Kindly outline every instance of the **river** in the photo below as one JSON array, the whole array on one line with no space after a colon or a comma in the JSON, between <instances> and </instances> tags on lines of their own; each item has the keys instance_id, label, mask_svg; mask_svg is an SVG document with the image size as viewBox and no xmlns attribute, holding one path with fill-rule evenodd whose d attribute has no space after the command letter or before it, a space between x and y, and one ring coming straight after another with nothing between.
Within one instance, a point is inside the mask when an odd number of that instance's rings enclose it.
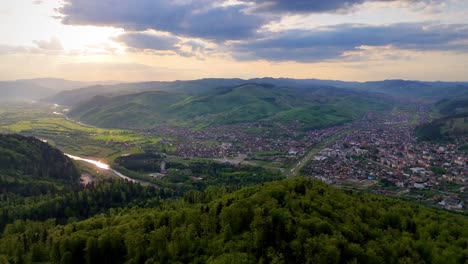
<instances>
[{"instance_id":1,"label":"river","mask_svg":"<svg viewBox=\"0 0 468 264\"><path fill-rule=\"evenodd\" d=\"M135 180L126 176L119 172L111 168L110 165L104 163L100 161L90 160L92 159L87 159L65 153L66 156L74 160L86 162L92 164L97 167L101 169L108 170L112 171L114 174L123 179L128 180L135 183L146 184L148 184L147 183Z\"/></svg>"}]
</instances>

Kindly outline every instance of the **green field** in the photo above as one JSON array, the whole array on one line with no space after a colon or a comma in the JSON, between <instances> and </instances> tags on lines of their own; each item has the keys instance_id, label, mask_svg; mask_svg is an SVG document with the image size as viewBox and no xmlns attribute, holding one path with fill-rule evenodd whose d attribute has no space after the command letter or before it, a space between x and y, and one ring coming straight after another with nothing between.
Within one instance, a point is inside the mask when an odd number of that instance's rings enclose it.
<instances>
[{"instance_id":1,"label":"green field","mask_svg":"<svg viewBox=\"0 0 468 264\"><path fill-rule=\"evenodd\" d=\"M0 133L17 133L30 136L34 136L47 141L51 144L68 153L81 156L103 158L111 162L117 157L123 154L133 154L142 152L139 146L143 144L156 144L163 138L157 137L150 137L141 133L129 130L96 128L79 124L60 116L49 114L50 110L41 106L39 107L25 107L25 110L0 108L0 113L2 116L0 123Z\"/></svg>"}]
</instances>

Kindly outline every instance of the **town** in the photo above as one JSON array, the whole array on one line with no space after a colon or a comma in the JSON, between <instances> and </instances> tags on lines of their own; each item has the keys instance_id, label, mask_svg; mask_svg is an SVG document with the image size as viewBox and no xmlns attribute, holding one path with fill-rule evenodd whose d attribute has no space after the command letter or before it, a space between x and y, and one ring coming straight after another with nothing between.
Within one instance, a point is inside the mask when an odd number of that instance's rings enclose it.
<instances>
[{"instance_id":1,"label":"town","mask_svg":"<svg viewBox=\"0 0 468 264\"><path fill-rule=\"evenodd\" d=\"M454 142L439 143L425 142L418 142L414 131L416 125L412 115L403 113L393 113L383 118L369 119L353 123L350 132L336 140L334 144L322 150L302 170L304 175L317 178L331 184L350 186L373 186L373 191L380 194L398 195L449 209L464 209L467 197L465 193L468 171L466 166L467 160L464 147L467 141L466 136L460 137ZM428 115L423 107L419 113L420 121L425 122Z\"/></svg>"},{"instance_id":2,"label":"town","mask_svg":"<svg viewBox=\"0 0 468 264\"><path fill-rule=\"evenodd\" d=\"M466 136L460 137L453 142L438 143L418 141L414 130L418 124L430 121L430 108L419 106L409 111L395 111L381 116L371 113L352 123L334 127L305 131L300 129L300 124L294 123L287 125L262 122L234 124L197 130L181 127L160 126L144 132L150 135L160 136L164 139L157 143L159 149L171 155L187 159L196 158L212 159L236 164L259 165L278 169L284 172L295 166L301 169L299 173L304 176L316 178L330 184L342 186L346 188L366 188L376 193L401 197L452 210L464 210L467 202L466 189L468 170L464 144L467 140ZM310 160L304 158L309 151L320 146L320 142L335 136L331 142L322 148Z\"/></svg>"}]
</instances>

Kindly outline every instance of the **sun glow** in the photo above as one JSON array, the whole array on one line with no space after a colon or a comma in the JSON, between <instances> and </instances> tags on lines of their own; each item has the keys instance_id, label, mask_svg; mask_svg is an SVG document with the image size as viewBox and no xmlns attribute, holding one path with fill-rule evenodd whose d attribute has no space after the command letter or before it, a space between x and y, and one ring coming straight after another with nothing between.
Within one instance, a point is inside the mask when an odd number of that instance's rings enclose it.
<instances>
[{"instance_id":1,"label":"sun glow","mask_svg":"<svg viewBox=\"0 0 468 264\"><path fill-rule=\"evenodd\" d=\"M64 154L68 157L74 160L81 161L83 161L94 165L99 168L106 170L110 170L110 166L107 164L103 163L100 161L96 161L88 159L84 159L73 155L68 154Z\"/></svg>"}]
</instances>

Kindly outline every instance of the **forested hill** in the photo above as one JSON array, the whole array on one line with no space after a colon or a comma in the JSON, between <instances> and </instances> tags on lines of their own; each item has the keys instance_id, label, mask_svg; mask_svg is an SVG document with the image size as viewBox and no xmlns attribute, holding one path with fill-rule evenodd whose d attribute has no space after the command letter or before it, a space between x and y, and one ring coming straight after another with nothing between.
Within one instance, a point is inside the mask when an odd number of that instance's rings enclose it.
<instances>
[{"instance_id":1,"label":"forested hill","mask_svg":"<svg viewBox=\"0 0 468 264\"><path fill-rule=\"evenodd\" d=\"M26 137L19 135L6 135L0 134L0 175L2 182L9 181L13 181L17 182L21 181L42 180L52 180L64 183L76 183L79 179L79 175L78 171L71 160L60 151L37 139L32 137Z\"/></svg>"},{"instance_id":2,"label":"forested hill","mask_svg":"<svg viewBox=\"0 0 468 264\"><path fill-rule=\"evenodd\" d=\"M418 136L420 140L431 141L439 141L452 140L461 136L468 136L468 93L455 99L447 99L441 100L435 104L435 109L439 111L441 118L436 119L429 123L420 125L416 130Z\"/></svg>"},{"instance_id":3,"label":"forested hill","mask_svg":"<svg viewBox=\"0 0 468 264\"><path fill-rule=\"evenodd\" d=\"M297 121L305 128L319 128L336 125L351 121L369 112L381 111L390 108L391 102L385 98L367 93L329 87L310 87L304 91L294 88L252 83L239 86L214 88L200 94L194 95L157 91L110 97L104 96L97 96L92 99L73 108L69 115L73 118L94 125L104 127L131 128L144 128L153 127L162 123L203 127L248 122L262 121L288 123Z\"/></svg>"},{"instance_id":4,"label":"forested hill","mask_svg":"<svg viewBox=\"0 0 468 264\"><path fill-rule=\"evenodd\" d=\"M303 179L291 179L242 189L234 193L223 195L213 189L202 192L193 191L186 194L184 200L166 202L154 209L129 209L115 210L110 213L63 226L56 226L54 221L41 222L19 221L7 226L0 242L0 257L13 263L24 261L30 263L254 263L464 263L468 260L468 217L443 211L438 211L393 199L362 193L339 190L320 182Z\"/></svg>"}]
</instances>

